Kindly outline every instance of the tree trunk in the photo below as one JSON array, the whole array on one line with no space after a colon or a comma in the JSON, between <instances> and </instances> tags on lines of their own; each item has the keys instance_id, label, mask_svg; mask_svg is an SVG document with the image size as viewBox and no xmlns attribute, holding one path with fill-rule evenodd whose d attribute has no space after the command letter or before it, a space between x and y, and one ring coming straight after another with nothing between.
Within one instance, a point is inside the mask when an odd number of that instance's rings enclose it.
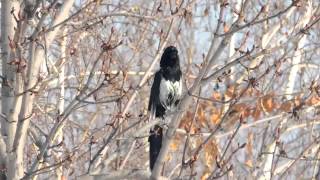
<instances>
[{"instance_id":1,"label":"tree trunk","mask_svg":"<svg viewBox=\"0 0 320 180\"><path fill-rule=\"evenodd\" d=\"M18 115L20 110L21 98L13 96L15 91L19 91L22 87L19 77L16 76L16 69L15 65L9 63L16 58L14 49L15 47L14 43L15 39L15 33L14 29L17 25L11 13L12 12L16 15L19 10L19 1L13 1L1 0L1 37L2 59L2 72L3 80L2 78L1 99L1 111L4 117L1 120L1 135L3 139L6 147L1 147L7 151L0 155L6 157L0 157L0 167L3 171L0 171L0 179L5 178L5 172L10 173L11 169L6 168L10 160L8 152L11 152L12 147L16 130L16 126L18 121ZM9 175L7 178L10 179Z\"/></svg>"}]
</instances>

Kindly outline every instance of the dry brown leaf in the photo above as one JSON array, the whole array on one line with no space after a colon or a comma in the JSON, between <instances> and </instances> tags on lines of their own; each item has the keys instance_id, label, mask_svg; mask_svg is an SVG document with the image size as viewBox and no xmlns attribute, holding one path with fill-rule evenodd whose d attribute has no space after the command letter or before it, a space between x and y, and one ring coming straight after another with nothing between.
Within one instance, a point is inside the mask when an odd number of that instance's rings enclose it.
<instances>
[{"instance_id":1,"label":"dry brown leaf","mask_svg":"<svg viewBox=\"0 0 320 180\"><path fill-rule=\"evenodd\" d=\"M253 164L252 160L246 160L245 165L251 168L253 168Z\"/></svg>"},{"instance_id":2,"label":"dry brown leaf","mask_svg":"<svg viewBox=\"0 0 320 180\"><path fill-rule=\"evenodd\" d=\"M223 29L226 34L230 29L230 28L225 22L223 25Z\"/></svg>"},{"instance_id":3,"label":"dry brown leaf","mask_svg":"<svg viewBox=\"0 0 320 180\"><path fill-rule=\"evenodd\" d=\"M293 103L291 101L287 101L281 104L279 109L284 112L290 112L292 109Z\"/></svg>"},{"instance_id":4,"label":"dry brown leaf","mask_svg":"<svg viewBox=\"0 0 320 180\"><path fill-rule=\"evenodd\" d=\"M261 108L258 106L256 106L252 112L251 114L255 121L256 121L260 118L261 114Z\"/></svg>"},{"instance_id":5,"label":"dry brown leaf","mask_svg":"<svg viewBox=\"0 0 320 180\"><path fill-rule=\"evenodd\" d=\"M207 125L205 114L203 109L199 107L198 111L197 112L197 117L199 124L200 122L201 127L206 127Z\"/></svg>"},{"instance_id":6,"label":"dry brown leaf","mask_svg":"<svg viewBox=\"0 0 320 180\"><path fill-rule=\"evenodd\" d=\"M303 95L298 95L294 98L294 102L295 106L299 106L302 102L302 98L300 97Z\"/></svg>"},{"instance_id":7,"label":"dry brown leaf","mask_svg":"<svg viewBox=\"0 0 320 180\"><path fill-rule=\"evenodd\" d=\"M215 100L221 101L222 97L221 99L221 94L218 92L213 92L212 96L214 101Z\"/></svg>"},{"instance_id":8,"label":"dry brown leaf","mask_svg":"<svg viewBox=\"0 0 320 180\"><path fill-rule=\"evenodd\" d=\"M217 124L220 122L221 118L221 111L217 110L219 109L213 108L211 116L211 118L210 118L212 123L216 125Z\"/></svg>"},{"instance_id":9,"label":"dry brown leaf","mask_svg":"<svg viewBox=\"0 0 320 180\"><path fill-rule=\"evenodd\" d=\"M207 180L209 178L210 174L210 172L203 172L205 173L201 176L201 180Z\"/></svg>"},{"instance_id":10,"label":"dry brown leaf","mask_svg":"<svg viewBox=\"0 0 320 180\"><path fill-rule=\"evenodd\" d=\"M244 111L245 107L246 109L246 104L244 103L240 103L236 104L233 106L233 110L237 111L235 112L240 112Z\"/></svg>"},{"instance_id":11,"label":"dry brown leaf","mask_svg":"<svg viewBox=\"0 0 320 180\"><path fill-rule=\"evenodd\" d=\"M268 95L267 95L261 98L261 106L264 111L264 112L268 112L269 113L273 111L275 107L274 98L273 99L274 95L270 94Z\"/></svg>"},{"instance_id":12,"label":"dry brown leaf","mask_svg":"<svg viewBox=\"0 0 320 180\"><path fill-rule=\"evenodd\" d=\"M165 158L165 161L170 161L172 158L171 154L167 154Z\"/></svg>"},{"instance_id":13,"label":"dry brown leaf","mask_svg":"<svg viewBox=\"0 0 320 180\"><path fill-rule=\"evenodd\" d=\"M320 97L316 96L313 96L307 100L306 103L309 107L310 106L316 105L320 103Z\"/></svg>"},{"instance_id":14,"label":"dry brown leaf","mask_svg":"<svg viewBox=\"0 0 320 180\"><path fill-rule=\"evenodd\" d=\"M193 113L189 111L187 111L186 114L181 121L179 125L180 129L181 128L187 129L189 125L190 122L192 121Z\"/></svg>"},{"instance_id":15,"label":"dry brown leaf","mask_svg":"<svg viewBox=\"0 0 320 180\"><path fill-rule=\"evenodd\" d=\"M186 112L186 116L184 116L184 117L181 121L179 127L179 128L184 129L187 131L191 130L190 131L190 133L193 134L198 132L199 131L199 127L198 129L197 124L193 123L191 127L190 126L191 123L194 115L192 112L188 111Z\"/></svg>"},{"instance_id":16,"label":"dry brown leaf","mask_svg":"<svg viewBox=\"0 0 320 180\"><path fill-rule=\"evenodd\" d=\"M247 142L246 147L247 158L250 157L248 158L252 159L253 153L253 133L251 132L250 131L247 138Z\"/></svg>"},{"instance_id":17,"label":"dry brown leaf","mask_svg":"<svg viewBox=\"0 0 320 180\"><path fill-rule=\"evenodd\" d=\"M255 91L254 92L254 88L249 88L245 91L245 95L248 95L246 96L252 97L253 96Z\"/></svg>"},{"instance_id":18,"label":"dry brown leaf","mask_svg":"<svg viewBox=\"0 0 320 180\"><path fill-rule=\"evenodd\" d=\"M246 117L250 116L250 107L248 107L248 105L244 103L240 103L235 105L234 104L233 109L234 111L242 115L242 118L246 118Z\"/></svg>"},{"instance_id":19,"label":"dry brown leaf","mask_svg":"<svg viewBox=\"0 0 320 180\"><path fill-rule=\"evenodd\" d=\"M176 139L174 139L172 143L171 141L170 148L171 151L176 151L178 149L179 145L179 141Z\"/></svg>"},{"instance_id":20,"label":"dry brown leaf","mask_svg":"<svg viewBox=\"0 0 320 180\"><path fill-rule=\"evenodd\" d=\"M228 86L227 92L226 90L225 97L228 99L230 99L234 97L235 95L235 87L233 86L229 87Z\"/></svg>"},{"instance_id":21,"label":"dry brown leaf","mask_svg":"<svg viewBox=\"0 0 320 180\"><path fill-rule=\"evenodd\" d=\"M208 16L209 14L209 8L207 6L204 11L204 16Z\"/></svg>"},{"instance_id":22,"label":"dry brown leaf","mask_svg":"<svg viewBox=\"0 0 320 180\"><path fill-rule=\"evenodd\" d=\"M205 164L210 168L212 168L213 163L215 160L218 152L218 148L216 142L213 140L209 142L210 143L205 144L204 148L205 156Z\"/></svg>"},{"instance_id":23,"label":"dry brown leaf","mask_svg":"<svg viewBox=\"0 0 320 180\"><path fill-rule=\"evenodd\" d=\"M249 132L247 138L247 143L245 148L246 154L246 160L245 165L246 165L251 168L253 167L253 161L252 163L253 155L253 133L251 132Z\"/></svg>"},{"instance_id":24,"label":"dry brown leaf","mask_svg":"<svg viewBox=\"0 0 320 180\"><path fill-rule=\"evenodd\" d=\"M241 112L241 116L242 118L246 118L250 116L251 114L251 109L248 107L247 106L244 110L244 111ZM240 118L240 117L239 116L239 118Z\"/></svg>"}]
</instances>

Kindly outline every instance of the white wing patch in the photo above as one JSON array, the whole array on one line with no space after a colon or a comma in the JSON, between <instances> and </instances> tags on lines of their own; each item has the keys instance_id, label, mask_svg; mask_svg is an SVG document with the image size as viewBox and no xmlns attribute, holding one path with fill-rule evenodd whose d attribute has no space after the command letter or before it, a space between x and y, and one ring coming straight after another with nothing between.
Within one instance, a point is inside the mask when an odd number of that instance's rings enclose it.
<instances>
[{"instance_id":1,"label":"white wing patch","mask_svg":"<svg viewBox=\"0 0 320 180\"><path fill-rule=\"evenodd\" d=\"M181 99L180 98L182 94L182 81L181 79L178 81L173 82L168 80L165 80L163 77L160 83L160 94L159 96L161 104L168 110L174 110L175 106L175 101L179 99ZM169 102L171 101L172 103L170 104ZM171 100L170 97L172 98ZM171 96L169 95L171 94Z\"/></svg>"}]
</instances>

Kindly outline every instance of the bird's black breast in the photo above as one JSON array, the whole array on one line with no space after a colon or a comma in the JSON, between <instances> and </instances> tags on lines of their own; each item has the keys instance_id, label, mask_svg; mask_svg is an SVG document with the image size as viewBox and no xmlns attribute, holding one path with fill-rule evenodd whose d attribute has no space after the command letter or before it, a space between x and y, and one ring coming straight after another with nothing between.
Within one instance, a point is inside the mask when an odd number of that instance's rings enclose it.
<instances>
[{"instance_id":1,"label":"bird's black breast","mask_svg":"<svg viewBox=\"0 0 320 180\"><path fill-rule=\"evenodd\" d=\"M181 79L182 74L180 68L178 67L169 67L162 69L162 71L164 73L162 73L165 80L168 80L173 82L178 81L182 80Z\"/></svg>"}]
</instances>

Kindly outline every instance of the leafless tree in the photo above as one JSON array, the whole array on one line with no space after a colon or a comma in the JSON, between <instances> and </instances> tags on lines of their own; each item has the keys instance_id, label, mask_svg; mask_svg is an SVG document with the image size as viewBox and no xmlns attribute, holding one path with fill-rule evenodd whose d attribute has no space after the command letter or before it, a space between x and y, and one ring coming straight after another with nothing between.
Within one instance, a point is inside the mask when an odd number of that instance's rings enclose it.
<instances>
[{"instance_id":1,"label":"leafless tree","mask_svg":"<svg viewBox=\"0 0 320 180\"><path fill-rule=\"evenodd\" d=\"M138 0L126 1L104 0L1 0L1 63L0 179L173 179L318 179L320 175L319 115L320 97L320 40L320 4L317 0L267 1L241 0L162 0L156 1ZM184 95L177 112L166 117L165 134L160 154L151 173L148 164L148 143L149 129L162 120L149 121L147 106L153 74L157 69L163 49L174 44L179 50L184 81Z\"/></svg>"}]
</instances>

